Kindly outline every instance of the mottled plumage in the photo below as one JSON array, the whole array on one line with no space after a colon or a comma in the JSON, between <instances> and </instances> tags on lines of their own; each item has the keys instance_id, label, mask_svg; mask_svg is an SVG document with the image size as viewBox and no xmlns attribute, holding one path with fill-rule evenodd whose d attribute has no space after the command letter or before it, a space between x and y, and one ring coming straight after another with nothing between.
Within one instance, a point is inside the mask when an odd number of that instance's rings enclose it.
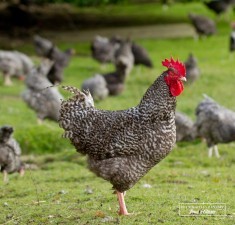
<instances>
[{"instance_id":1,"label":"mottled plumage","mask_svg":"<svg viewBox=\"0 0 235 225\"><path fill-rule=\"evenodd\" d=\"M34 65L31 59L26 55L20 52L16 51L7 51L1 50L0 53L0 70L2 71L4 78L4 84L6 85L10 85L12 84L11 77L15 76L20 78L25 77L26 77Z\"/></svg>"},{"instance_id":2,"label":"mottled plumage","mask_svg":"<svg viewBox=\"0 0 235 225\"><path fill-rule=\"evenodd\" d=\"M139 104L135 107L126 110L114 111L99 110L95 109L92 97L88 92L84 93L75 88L69 87L64 87L75 95L67 100L62 102L60 113L59 125L65 130L64 136L70 139L77 151L88 156L89 168L97 175L111 182L115 190L117 191L120 204L120 214L127 214L122 193L130 188L154 166L169 154L173 147L176 141L175 116L176 99L171 93L171 85L176 85L175 88L182 88L181 84L175 82L181 82L185 75L185 69L182 68L183 74L180 73L183 65L178 62L170 61L166 60L163 64L170 69L163 73L153 84L147 91ZM180 67L174 67L175 64Z\"/></svg>"},{"instance_id":3,"label":"mottled plumage","mask_svg":"<svg viewBox=\"0 0 235 225\"><path fill-rule=\"evenodd\" d=\"M192 55L194 54L189 54L189 55L186 61L185 62L186 72L187 84L191 84L195 82L194 81L198 79L200 75L200 71L198 67L197 59Z\"/></svg>"},{"instance_id":4,"label":"mottled plumage","mask_svg":"<svg viewBox=\"0 0 235 225\"><path fill-rule=\"evenodd\" d=\"M220 143L226 143L230 142L235 141L235 112L232 111L220 105L212 99L206 96L205 95L205 99L199 103L196 109L196 113L197 119L195 125L198 135L206 139L207 145L209 149L209 156L212 156L212 151L214 147L217 158L219 156L218 150L216 145Z\"/></svg>"},{"instance_id":5,"label":"mottled plumage","mask_svg":"<svg viewBox=\"0 0 235 225\"><path fill-rule=\"evenodd\" d=\"M52 84L49 80L48 80L46 76L52 65L52 63L48 61L43 61L39 67L37 68L33 68L30 73L25 82L26 84L26 90L22 93L22 97L23 99L28 105L31 108L36 112L37 116L40 121L44 120L46 118L56 121L58 120L61 101L63 98L56 87L47 88L53 85Z\"/></svg>"},{"instance_id":6,"label":"mottled plumage","mask_svg":"<svg viewBox=\"0 0 235 225\"><path fill-rule=\"evenodd\" d=\"M196 31L199 36L205 35L206 36L212 35L216 33L216 26L215 22L211 19L201 15L197 15L192 13L189 14L189 19L191 20L192 24L194 27Z\"/></svg>"},{"instance_id":7,"label":"mottled plumage","mask_svg":"<svg viewBox=\"0 0 235 225\"><path fill-rule=\"evenodd\" d=\"M0 168L2 173L3 171L4 175L4 180L6 183L7 179L7 175L8 173L19 172L23 173L22 172L24 168L23 164L20 158L21 154L21 149L17 141L12 137L13 129L11 126L4 126L0 127Z\"/></svg>"},{"instance_id":8,"label":"mottled plumage","mask_svg":"<svg viewBox=\"0 0 235 225\"><path fill-rule=\"evenodd\" d=\"M181 112L176 112L175 116L176 132L176 140L177 142L184 141L191 141L195 139L197 135L196 134L194 127L194 122L185 114Z\"/></svg>"}]
</instances>

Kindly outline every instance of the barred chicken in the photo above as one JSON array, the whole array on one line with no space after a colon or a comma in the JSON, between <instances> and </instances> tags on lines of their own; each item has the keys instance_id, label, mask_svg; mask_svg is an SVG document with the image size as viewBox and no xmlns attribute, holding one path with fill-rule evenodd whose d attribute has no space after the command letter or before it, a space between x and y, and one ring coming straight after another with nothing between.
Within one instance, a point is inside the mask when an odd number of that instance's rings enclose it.
<instances>
[{"instance_id":1,"label":"barred chicken","mask_svg":"<svg viewBox=\"0 0 235 225\"><path fill-rule=\"evenodd\" d=\"M58 120L61 101L63 98L56 87L51 87L52 83L48 80L46 76L52 65L52 61L44 60L38 68L33 68L30 73L25 82L26 84L26 90L22 93L22 97L29 107L33 109L36 112L39 125L46 118L56 121Z\"/></svg>"},{"instance_id":2,"label":"barred chicken","mask_svg":"<svg viewBox=\"0 0 235 225\"><path fill-rule=\"evenodd\" d=\"M189 54L189 55L186 61L185 62L186 72L187 84L191 84L195 82L199 77L200 75L200 71L198 67L197 59L192 55L194 54Z\"/></svg>"},{"instance_id":3,"label":"barred chicken","mask_svg":"<svg viewBox=\"0 0 235 225\"><path fill-rule=\"evenodd\" d=\"M209 36L215 34L216 32L217 31L215 22L209 18L206 17L201 15L197 15L192 13L189 13L189 19L191 20L192 24L194 27L199 37L204 35L205 36Z\"/></svg>"},{"instance_id":4,"label":"barred chicken","mask_svg":"<svg viewBox=\"0 0 235 225\"><path fill-rule=\"evenodd\" d=\"M214 151L217 158L221 157L220 156L217 146L217 144L222 143L226 143L230 142L235 141L235 112L232 111L220 105L212 99L207 96L205 96L204 100L199 103L196 109L196 113L197 119L195 125L198 135L206 140L208 148L208 156L211 157Z\"/></svg>"},{"instance_id":5,"label":"barred chicken","mask_svg":"<svg viewBox=\"0 0 235 225\"><path fill-rule=\"evenodd\" d=\"M15 76L19 78L19 79L23 79L28 75L29 71L33 68L34 64L30 58L26 55L20 52L16 51L7 51L1 50L0 53L0 70L2 71L4 79L4 85L10 86L11 85L12 85L11 77Z\"/></svg>"},{"instance_id":6,"label":"barred chicken","mask_svg":"<svg viewBox=\"0 0 235 225\"><path fill-rule=\"evenodd\" d=\"M176 130L176 140L177 142L184 141L193 141L197 136L194 126L194 122L185 114L181 112L176 112L175 116Z\"/></svg>"},{"instance_id":7,"label":"barred chicken","mask_svg":"<svg viewBox=\"0 0 235 225\"><path fill-rule=\"evenodd\" d=\"M89 92L82 92L73 87L63 87L75 95L67 100L62 101L60 112L59 124L65 130L64 137L69 138L71 142L80 153L87 155L90 170L107 181L110 181L117 194L120 208L119 214L124 215L128 214L124 199L124 193L133 186L152 168L170 153L176 141L175 115L176 101L176 97L182 93L186 74L184 65L180 62L172 58L162 62L163 66L167 67L167 70L161 74L147 91L140 102L137 106L126 110L114 111L99 110L94 107L93 99Z\"/></svg>"},{"instance_id":8,"label":"barred chicken","mask_svg":"<svg viewBox=\"0 0 235 225\"><path fill-rule=\"evenodd\" d=\"M4 179L3 177L4 182L8 182L8 174L11 173L15 172L19 172L21 176L24 174L24 165L21 160L20 158L21 154L21 149L18 143L12 136L13 130L14 132L13 127L4 125L6 126L4 126L0 127L0 168L2 173L3 171Z\"/></svg>"}]
</instances>

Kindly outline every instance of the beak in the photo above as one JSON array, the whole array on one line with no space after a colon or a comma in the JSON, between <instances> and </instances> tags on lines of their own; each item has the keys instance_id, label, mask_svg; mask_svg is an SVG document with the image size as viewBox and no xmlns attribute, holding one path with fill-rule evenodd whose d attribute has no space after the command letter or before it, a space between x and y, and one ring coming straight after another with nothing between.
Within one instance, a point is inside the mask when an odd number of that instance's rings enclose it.
<instances>
[{"instance_id":1,"label":"beak","mask_svg":"<svg viewBox=\"0 0 235 225\"><path fill-rule=\"evenodd\" d=\"M180 77L179 80L186 82L187 81L186 77Z\"/></svg>"}]
</instances>

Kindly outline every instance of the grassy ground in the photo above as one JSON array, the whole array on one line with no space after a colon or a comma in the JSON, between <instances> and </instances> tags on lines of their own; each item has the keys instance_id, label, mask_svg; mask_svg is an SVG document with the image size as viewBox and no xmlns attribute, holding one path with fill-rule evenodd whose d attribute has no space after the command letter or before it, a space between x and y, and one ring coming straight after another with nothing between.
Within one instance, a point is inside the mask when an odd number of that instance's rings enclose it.
<instances>
[{"instance_id":1,"label":"grassy ground","mask_svg":"<svg viewBox=\"0 0 235 225\"><path fill-rule=\"evenodd\" d=\"M20 143L24 154L23 158L25 162L37 164L38 169L27 170L25 176L21 178L16 174L10 175L10 182L4 185L0 179L0 224L119 224L187 224L222 224L231 225L235 223L235 194L235 179L233 174L235 160L234 143L219 146L221 159L208 158L205 143L198 141L191 143L179 143L169 156L153 169L126 194L127 209L135 214L127 217L121 217L117 215L117 199L112 193L110 184L97 177L87 170L85 158L76 153L73 147L65 140L60 137L63 132L55 122L47 121L41 126L37 125L34 112L29 109L20 98L20 93L25 89L22 82L14 79L14 87L3 87L0 79L0 124L9 124L15 126L15 137ZM125 91L119 97L111 97L96 103L97 108L114 110L127 108L138 104L145 91L164 69L161 65L162 60L171 56L184 61L191 51L197 57L201 72L201 77L194 85L185 87L185 91L178 99L177 109L186 113L194 119L194 109L201 99L204 92L225 106L235 111L234 94L234 82L235 78L234 65L235 55L228 53L228 35L230 31L228 24L223 21L219 23L219 30L216 36L201 40L195 41L191 38L151 39L136 39L137 42L147 48L155 66L152 70L142 67L135 67L127 80ZM67 40L58 44L63 48L72 45L87 56L74 57L65 72L65 79L64 84L80 87L82 81L97 72L103 72L112 70L114 66L108 65L104 68L89 57L89 42L69 42L69 36ZM227 207L226 216L203 216L185 217L179 216L179 203L225 203ZM144 188L144 184L149 184L152 188ZM30 54L38 61L33 52ZM93 189L90 195L88 189ZM26 44L27 51L30 44ZM62 91L65 96L69 94Z\"/></svg>"}]
</instances>

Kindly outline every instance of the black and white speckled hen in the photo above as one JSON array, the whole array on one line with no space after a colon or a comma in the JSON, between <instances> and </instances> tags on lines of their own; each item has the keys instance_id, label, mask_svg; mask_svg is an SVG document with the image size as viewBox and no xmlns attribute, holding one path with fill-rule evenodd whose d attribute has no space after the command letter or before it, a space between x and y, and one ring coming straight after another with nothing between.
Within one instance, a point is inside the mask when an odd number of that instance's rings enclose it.
<instances>
[{"instance_id":1,"label":"black and white speckled hen","mask_svg":"<svg viewBox=\"0 0 235 225\"><path fill-rule=\"evenodd\" d=\"M19 172L22 176L24 173L24 166L20 158L21 154L21 149L18 143L12 136L13 131L13 127L4 125L6 126L4 126L0 127L0 168L4 175L4 182L8 182L8 176L7 178L8 173Z\"/></svg>"},{"instance_id":2,"label":"black and white speckled hen","mask_svg":"<svg viewBox=\"0 0 235 225\"><path fill-rule=\"evenodd\" d=\"M183 80L186 80L185 75L185 68L183 64L177 60L172 59L161 62L168 69L159 76L145 94L139 104L135 107L126 110L112 111L99 110L94 107L93 100L89 92L81 92L77 88L69 87L63 87L75 95L71 98L62 102L59 121L60 126L65 130L64 137L69 138L77 151L88 156L88 162L90 170L104 179L110 181L117 193L120 209L119 214L128 215L124 200L124 192L130 188L153 167L157 164L171 152L176 140L175 116L176 98L183 90Z\"/></svg>"},{"instance_id":3,"label":"black and white speckled hen","mask_svg":"<svg viewBox=\"0 0 235 225\"><path fill-rule=\"evenodd\" d=\"M38 119L39 125L46 118L56 121L58 120L60 107L62 96L59 92L56 87L50 88L46 88L52 86L52 84L46 77L49 70L52 65L52 61L44 60L38 68L33 68L28 76L25 81L26 85L26 90L22 94L22 98L28 105L31 108L36 112Z\"/></svg>"},{"instance_id":4,"label":"black and white speckled hen","mask_svg":"<svg viewBox=\"0 0 235 225\"><path fill-rule=\"evenodd\" d=\"M208 148L208 156L211 157L214 149L216 158L220 157L217 146L218 143L227 143L235 141L235 112L232 111L220 105L212 99L205 95L205 99L199 103L196 109L196 113L197 119L195 125L198 135L206 140Z\"/></svg>"}]
</instances>

